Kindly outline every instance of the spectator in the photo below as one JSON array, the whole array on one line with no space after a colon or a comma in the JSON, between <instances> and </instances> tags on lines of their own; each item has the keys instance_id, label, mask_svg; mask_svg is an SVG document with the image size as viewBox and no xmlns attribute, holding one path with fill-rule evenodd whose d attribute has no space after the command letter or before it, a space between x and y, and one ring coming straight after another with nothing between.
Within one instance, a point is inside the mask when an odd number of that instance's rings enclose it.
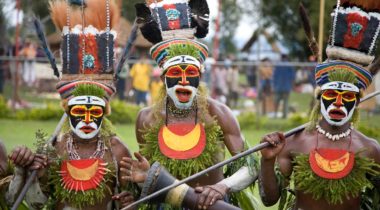
<instances>
[{"instance_id":1,"label":"spectator","mask_svg":"<svg viewBox=\"0 0 380 210\"><path fill-rule=\"evenodd\" d=\"M259 65L258 69L260 82L259 87L259 95L258 99L259 99L262 105L262 114L266 114L268 108L273 106L271 102L272 90L271 84L273 72L273 67L271 62L268 58L264 58Z\"/></svg>"},{"instance_id":2,"label":"spectator","mask_svg":"<svg viewBox=\"0 0 380 210\"><path fill-rule=\"evenodd\" d=\"M229 92L228 96L227 105L231 107L231 108L236 107L237 107L237 105L239 94L239 71L238 66L234 65L230 68L228 69L227 74L227 83Z\"/></svg>"},{"instance_id":3,"label":"spectator","mask_svg":"<svg viewBox=\"0 0 380 210\"><path fill-rule=\"evenodd\" d=\"M251 88L256 87L257 87L256 82L257 84L256 70L256 66L254 65L247 65L245 68L246 78L247 76L247 81L249 85ZM247 60L246 60L247 62L249 61Z\"/></svg>"},{"instance_id":4,"label":"spectator","mask_svg":"<svg viewBox=\"0 0 380 210\"><path fill-rule=\"evenodd\" d=\"M160 77L161 75L161 71L159 67L157 66L153 69L152 80L150 84L150 90L151 100L151 104L154 104L159 98L160 92L163 86L163 83Z\"/></svg>"},{"instance_id":5,"label":"spectator","mask_svg":"<svg viewBox=\"0 0 380 210\"><path fill-rule=\"evenodd\" d=\"M0 59L0 95L3 95L4 93L4 88L6 73L5 75L6 67L6 63L5 61ZM5 51L1 46L0 49L0 57L5 55Z\"/></svg>"},{"instance_id":6,"label":"spectator","mask_svg":"<svg viewBox=\"0 0 380 210\"><path fill-rule=\"evenodd\" d=\"M226 96L228 95L228 88L226 80L227 75L227 71L224 66L220 65L216 65L215 69L214 70L214 79L215 81L213 82L215 89L215 99L224 104L227 102Z\"/></svg>"},{"instance_id":7,"label":"spectator","mask_svg":"<svg viewBox=\"0 0 380 210\"><path fill-rule=\"evenodd\" d=\"M142 104L146 106L147 104L147 93L149 89L150 80L150 76L152 71L152 67L149 63L144 54L140 57L140 60L132 66L130 73L130 75L132 79L132 85L135 95L135 101L137 105L141 105Z\"/></svg>"},{"instance_id":8,"label":"spectator","mask_svg":"<svg viewBox=\"0 0 380 210\"><path fill-rule=\"evenodd\" d=\"M35 47L33 43L27 41L25 45L19 53L19 55L24 57L25 59L23 63L23 80L26 84L29 87L33 87L35 84L36 78L34 66L35 64L35 60L37 53L36 47Z\"/></svg>"},{"instance_id":9,"label":"spectator","mask_svg":"<svg viewBox=\"0 0 380 210\"><path fill-rule=\"evenodd\" d=\"M119 100L125 100L126 98L126 79L128 75L127 74L129 67L127 63L126 65L124 65L122 69L119 74L118 73L119 78L116 84L117 91L117 95Z\"/></svg>"},{"instance_id":10,"label":"spectator","mask_svg":"<svg viewBox=\"0 0 380 210\"><path fill-rule=\"evenodd\" d=\"M292 89L295 77L295 71L294 67L289 65L287 55L283 54L281 57L282 64L276 66L273 75L273 86L274 92L275 116L277 116L279 105L282 100L283 104L282 113L282 118L287 118L288 110L288 101L289 95Z\"/></svg>"}]
</instances>

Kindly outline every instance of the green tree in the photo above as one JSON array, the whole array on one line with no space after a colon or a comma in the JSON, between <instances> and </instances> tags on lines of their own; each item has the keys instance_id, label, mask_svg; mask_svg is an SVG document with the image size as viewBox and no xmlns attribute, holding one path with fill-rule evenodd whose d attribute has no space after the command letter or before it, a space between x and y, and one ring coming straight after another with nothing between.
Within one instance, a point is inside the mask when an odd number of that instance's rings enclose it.
<instances>
[{"instance_id":1,"label":"green tree","mask_svg":"<svg viewBox=\"0 0 380 210\"><path fill-rule=\"evenodd\" d=\"M123 18L124 17L131 22L133 22L136 16L135 9L134 5L137 3L143 3L146 1L142 0L130 0L126 1L123 1L122 14Z\"/></svg>"},{"instance_id":2,"label":"green tree","mask_svg":"<svg viewBox=\"0 0 380 210\"><path fill-rule=\"evenodd\" d=\"M275 36L277 40L281 40L283 45L287 47L290 51L291 55L295 55L300 58L305 58L311 54L305 34L303 30L301 20L298 11L300 1L296 0L286 0L288 1L281 0L277 1L269 0L261 0L260 12L262 17L262 26L265 28L274 27L276 32ZM318 34L320 1L310 0L302 0L303 4L308 11L310 21L316 37ZM326 44L329 37L329 31L331 23L330 13L336 1L326 1L324 21L324 43Z\"/></svg>"},{"instance_id":3,"label":"green tree","mask_svg":"<svg viewBox=\"0 0 380 210\"><path fill-rule=\"evenodd\" d=\"M7 23L5 15L3 11L3 9L0 9L0 31L6 31ZM6 42L6 36L1 36L0 39L0 47L2 47ZM5 3L4 0L0 0L0 8L5 8L4 7Z\"/></svg>"},{"instance_id":4,"label":"green tree","mask_svg":"<svg viewBox=\"0 0 380 210\"><path fill-rule=\"evenodd\" d=\"M222 54L235 53L236 51L236 47L234 42L233 39L235 35L235 32L239 23L241 19L243 10L241 6L241 5L238 4L238 0L222 0L221 3L222 3L221 8L220 29L220 42L221 50L220 48Z\"/></svg>"}]
</instances>

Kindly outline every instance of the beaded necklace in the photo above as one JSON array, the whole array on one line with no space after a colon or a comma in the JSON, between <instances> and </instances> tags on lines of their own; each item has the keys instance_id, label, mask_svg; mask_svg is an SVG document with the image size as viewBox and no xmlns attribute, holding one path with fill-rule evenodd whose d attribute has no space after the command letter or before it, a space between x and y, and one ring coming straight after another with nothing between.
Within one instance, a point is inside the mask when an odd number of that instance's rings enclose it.
<instances>
[{"instance_id":1,"label":"beaded necklace","mask_svg":"<svg viewBox=\"0 0 380 210\"><path fill-rule=\"evenodd\" d=\"M67 143L66 143L68 154L70 160L78 160L82 159L75 148L73 141L73 135L74 134L70 133L68 139ZM89 159L98 158L103 158L103 157L105 153L105 148L104 141L99 138L99 135L97 138L97 148L89 158Z\"/></svg>"}]
</instances>

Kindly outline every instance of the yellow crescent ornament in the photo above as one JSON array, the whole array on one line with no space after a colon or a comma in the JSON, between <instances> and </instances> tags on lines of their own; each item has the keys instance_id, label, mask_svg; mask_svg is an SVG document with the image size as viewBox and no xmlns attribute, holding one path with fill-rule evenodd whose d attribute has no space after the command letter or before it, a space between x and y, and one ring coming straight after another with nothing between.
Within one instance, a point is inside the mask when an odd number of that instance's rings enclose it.
<instances>
[{"instance_id":1,"label":"yellow crescent ornament","mask_svg":"<svg viewBox=\"0 0 380 210\"><path fill-rule=\"evenodd\" d=\"M67 162L67 170L68 172L74 180L85 181L89 180L94 177L97 171L99 165L98 164L98 160L96 160L93 164L86 168L81 169L73 166L70 162Z\"/></svg>"},{"instance_id":2,"label":"yellow crescent ornament","mask_svg":"<svg viewBox=\"0 0 380 210\"><path fill-rule=\"evenodd\" d=\"M178 135L170 131L168 127L166 126L163 127L163 139L167 147L168 147L173 150L178 151L186 151L191 149L195 147L198 143L200 138L201 132L200 124L197 124L190 132L184 135Z\"/></svg>"},{"instance_id":3,"label":"yellow crescent ornament","mask_svg":"<svg viewBox=\"0 0 380 210\"><path fill-rule=\"evenodd\" d=\"M319 153L315 153L315 158L317 163L319 167L325 171L330 173L334 173L339 172L345 169L349 161L349 154L348 152L342 156L334 160L328 160L322 157Z\"/></svg>"}]
</instances>

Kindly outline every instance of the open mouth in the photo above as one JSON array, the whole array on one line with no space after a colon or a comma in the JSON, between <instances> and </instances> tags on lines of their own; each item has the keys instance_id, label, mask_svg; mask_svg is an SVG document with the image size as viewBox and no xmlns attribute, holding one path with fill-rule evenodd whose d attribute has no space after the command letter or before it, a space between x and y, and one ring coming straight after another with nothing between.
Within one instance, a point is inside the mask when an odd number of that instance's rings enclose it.
<instances>
[{"instance_id":1,"label":"open mouth","mask_svg":"<svg viewBox=\"0 0 380 210\"><path fill-rule=\"evenodd\" d=\"M89 126L82 126L84 127L80 128L80 130L87 134L93 132L95 129L93 127Z\"/></svg>"},{"instance_id":2,"label":"open mouth","mask_svg":"<svg viewBox=\"0 0 380 210\"><path fill-rule=\"evenodd\" d=\"M176 90L176 95L179 101L179 102L184 103L185 103L189 101L192 94L192 91L184 88L179 88L177 89Z\"/></svg>"},{"instance_id":3,"label":"open mouth","mask_svg":"<svg viewBox=\"0 0 380 210\"><path fill-rule=\"evenodd\" d=\"M330 111L329 112L329 116L333 119L340 120L346 117L346 115L342 110L338 109L334 109Z\"/></svg>"}]
</instances>

